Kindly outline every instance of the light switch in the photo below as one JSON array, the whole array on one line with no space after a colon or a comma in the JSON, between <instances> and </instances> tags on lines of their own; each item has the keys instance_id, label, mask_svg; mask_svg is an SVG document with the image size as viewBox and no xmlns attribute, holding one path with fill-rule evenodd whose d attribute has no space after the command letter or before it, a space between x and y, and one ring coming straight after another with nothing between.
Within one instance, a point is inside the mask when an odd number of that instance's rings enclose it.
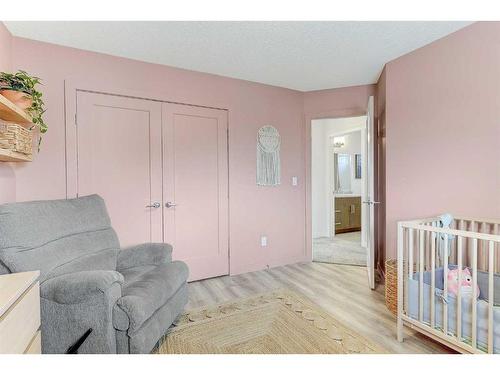
<instances>
[{"instance_id":1,"label":"light switch","mask_svg":"<svg viewBox=\"0 0 500 375\"><path fill-rule=\"evenodd\" d=\"M293 176L292 179L292 186L297 186L298 184L298 180L297 176Z\"/></svg>"},{"instance_id":2,"label":"light switch","mask_svg":"<svg viewBox=\"0 0 500 375\"><path fill-rule=\"evenodd\" d=\"M261 247L266 247L267 245L267 236L261 236Z\"/></svg>"}]
</instances>

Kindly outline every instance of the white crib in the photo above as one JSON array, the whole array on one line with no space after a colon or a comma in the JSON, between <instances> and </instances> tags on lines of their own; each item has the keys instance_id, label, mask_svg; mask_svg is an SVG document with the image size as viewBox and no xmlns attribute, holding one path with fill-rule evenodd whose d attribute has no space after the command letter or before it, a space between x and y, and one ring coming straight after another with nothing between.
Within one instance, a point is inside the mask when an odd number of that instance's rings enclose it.
<instances>
[{"instance_id":1,"label":"white crib","mask_svg":"<svg viewBox=\"0 0 500 375\"><path fill-rule=\"evenodd\" d=\"M398 309L397 332L398 341L403 342L403 324L428 336L460 352L467 353L500 353L500 232L500 220L480 219L459 217L454 220L449 230L439 227L439 218L435 218L398 222L397 258L398 262ZM462 298L460 288L456 296L448 293L447 277L450 269L458 267L458 285L461 285L463 268L469 267L472 274L472 299ZM478 297L476 289L478 282L481 290Z\"/></svg>"}]
</instances>

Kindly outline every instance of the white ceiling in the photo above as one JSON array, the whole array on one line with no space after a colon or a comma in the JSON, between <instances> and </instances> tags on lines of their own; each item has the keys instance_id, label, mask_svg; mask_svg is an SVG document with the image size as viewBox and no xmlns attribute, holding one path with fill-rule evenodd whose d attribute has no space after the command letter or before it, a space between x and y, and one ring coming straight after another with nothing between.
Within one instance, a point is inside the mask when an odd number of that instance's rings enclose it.
<instances>
[{"instance_id":1,"label":"white ceiling","mask_svg":"<svg viewBox=\"0 0 500 375\"><path fill-rule=\"evenodd\" d=\"M107 22L36 22L30 21L14 22L4 22L13 35L41 41L150 62L305 91L375 83L385 63L466 26L472 22L259 22L193 22L167 21L147 22L143 21Z\"/></svg>"}]
</instances>

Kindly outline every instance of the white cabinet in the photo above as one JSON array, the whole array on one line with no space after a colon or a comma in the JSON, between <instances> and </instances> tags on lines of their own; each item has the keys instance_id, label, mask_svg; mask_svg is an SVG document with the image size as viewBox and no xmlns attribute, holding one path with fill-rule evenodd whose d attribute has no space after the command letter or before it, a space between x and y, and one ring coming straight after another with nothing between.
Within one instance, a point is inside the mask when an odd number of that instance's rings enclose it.
<instances>
[{"instance_id":1,"label":"white cabinet","mask_svg":"<svg viewBox=\"0 0 500 375\"><path fill-rule=\"evenodd\" d=\"M40 314L40 291L38 279L39 275L38 271L24 272L4 275L0 275L0 353L5 354L20 354L24 353L29 354L41 353Z\"/></svg>"}]
</instances>

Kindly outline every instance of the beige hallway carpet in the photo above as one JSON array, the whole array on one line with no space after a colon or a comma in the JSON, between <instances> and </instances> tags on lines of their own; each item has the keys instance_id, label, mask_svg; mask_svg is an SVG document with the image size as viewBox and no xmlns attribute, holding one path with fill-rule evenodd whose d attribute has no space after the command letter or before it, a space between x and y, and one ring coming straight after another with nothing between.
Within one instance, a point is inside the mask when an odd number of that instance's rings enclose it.
<instances>
[{"instance_id":1,"label":"beige hallway carpet","mask_svg":"<svg viewBox=\"0 0 500 375\"><path fill-rule=\"evenodd\" d=\"M287 290L279 290L273 292L254 296L211 307L194 310L182 315L159 343L153 352L159 354L312 354L385 353L384 350L341 324L333 317L305 297Z\"/></svg>"},{"instance_id":2,"label":"beige hallway carpet","mask_svg":"<svg viewBox=\"0 0 500 375\"><path fill-rule=\"evenodd\" d=\"M313 238L313 261L317 262L351 265L366 266L367 258L367 254L366 249L361 246L361 232L354 232L339 234L335 235L333 238L325 237Z\"/></svg>"}]
</instances>

